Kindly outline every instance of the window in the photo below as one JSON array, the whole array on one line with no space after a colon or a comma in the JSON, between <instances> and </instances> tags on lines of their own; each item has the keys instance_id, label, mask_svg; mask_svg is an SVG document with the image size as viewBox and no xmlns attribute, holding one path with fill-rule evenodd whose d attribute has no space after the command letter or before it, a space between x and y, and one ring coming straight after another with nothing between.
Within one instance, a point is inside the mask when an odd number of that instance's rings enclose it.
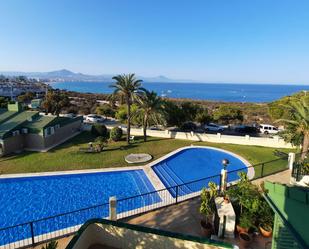
<instances>
[{"instance_id":1,"label":"window","mask_svg":"<svg viewBox=\"0 0 309 249\"><path fill-rule=\"evenodd\" d=\"M28 133L28 129L27 128L23 128L22 130L22 134L27 134Z\"/></svg>"},{"instance_id":2,"label":"window","mask_svg":"<svg viewBox=\"0 0 309 249\"><path fill-rule=\"evenodd\" d=\"M20 134L19 130L15 130L17 131L13 131L12 134L14 136L16 136Z\"/></svg>"},{"instance_id":3,"label":"window","mask_svg":"<svg viewBox=\"0 0 309 249\"><path fill-rule=\"evenodd\" d=\"M49 135L50 135L50 131L49 127L45 129L44 131L44 135L45 137Z\"/></svg>"}]
</instances>

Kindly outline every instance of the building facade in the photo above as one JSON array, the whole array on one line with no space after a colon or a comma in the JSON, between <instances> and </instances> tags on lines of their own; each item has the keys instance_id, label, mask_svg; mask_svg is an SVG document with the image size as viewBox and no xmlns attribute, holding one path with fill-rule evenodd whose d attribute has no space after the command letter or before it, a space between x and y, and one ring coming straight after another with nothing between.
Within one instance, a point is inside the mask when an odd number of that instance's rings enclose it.
<instances>
[{"instance_id":1,"label":"building facade","mask_svg":"<svg viewBox=\"0 0 309 249\"><path fill-rule=\"evenodd\" d=\"M71 118L65 117L60 117L52 115L43 115L36 111L24 111L19 103L9 104L7 110L0 110L0 154L5 155L19 152L23 150L38 151L45 151L65 141L80 132L83 120L82 117Z\"/></svg>"}]
</instances>

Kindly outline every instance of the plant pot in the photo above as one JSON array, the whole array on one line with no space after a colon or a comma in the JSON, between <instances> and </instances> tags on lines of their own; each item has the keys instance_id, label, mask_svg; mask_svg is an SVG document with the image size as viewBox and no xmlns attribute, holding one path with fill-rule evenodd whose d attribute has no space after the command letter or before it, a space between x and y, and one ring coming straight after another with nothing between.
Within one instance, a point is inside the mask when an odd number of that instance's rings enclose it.
<instances>
[{"instance_id":1,"label":"plant pot","mask_svg":"<svg viewBox=\"0 0 309 249\"><path fill-rule=\"evenodd\" d=\"M210 238L212 233L213 228L211 223L207 222L204 219L203 221L202 219L201 224L202 233L205 237Z\"/></svg>"},{"instance_id":2,"label":"plant pot","mask_svg":"<svg viewBox=\"0 0 309 249\"><path fill-rule=\"evenodd\" d=\"M237 232L240 233L248 233L249 229L250 228L245 228L240 226L240 225L237 224L236 227Z\"/></svg>"},{"instance_id":3,"label":"plant pot","mask_svg":"<svg viewBox=\"0 0 309 249\"><path fill-rule=\"evenodd\" d=\"M240 244L242 248L246 248L249 247L252 241L252 240L251 236L247 233L246 232L242 232L239 234Z\"/></svg>"},{"instance_id":4,"label":"plant pot","mask_svg":"<svg viewBox=\"0 0 309 249\"><path fill-rule=\"evenodd\" d=\"M272 236L272 228L268 226L265 226L259 225L259 229L261 234L263 235L261 236L268 238Z\"/></svg>"},{"instance_id":5,"label":"plant pot","mask_svg":"<svg viewBox=\"0 0 309 249\"><path fill-rule=\"evenodd\" d=\"M224 197L224 203L227 204L230 202L229 197L225 196L227 197Z\"/></svg>"}]
</instances>

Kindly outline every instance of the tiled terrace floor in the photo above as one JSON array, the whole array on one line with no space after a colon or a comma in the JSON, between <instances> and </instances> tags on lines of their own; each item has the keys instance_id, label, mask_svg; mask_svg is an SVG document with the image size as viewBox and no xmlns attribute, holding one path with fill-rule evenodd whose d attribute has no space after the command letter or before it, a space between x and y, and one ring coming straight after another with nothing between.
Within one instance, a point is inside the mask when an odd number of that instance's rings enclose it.
<instances>
[{"instance_id":1,"label":"tiled terrace floor","mask_svg":"<svg viewBox=\"0 0 309 249\"><path fill-rule=\"evenodd\" d=\"M176 205L171 206L154 211L135 217L126 219L125 221L132 224L136 224L144 226L156 228L180 233L193 235L198 236L203 236L201 230L200 224L201 216L199 212L200 202L200 198L195 198ZM254 181L255 184L259 184L263 181L267 180L275 182L285 183L289 183L290 176L290 172L291 171L287 170L274 175L268 176L264 178ZM262 238L258 236L254 238L254 240L250 248L255 249L265 249L271 247L271 240ZM239 243L238 239L227 241L235 244Z\"/></svg>"}]
</instances>

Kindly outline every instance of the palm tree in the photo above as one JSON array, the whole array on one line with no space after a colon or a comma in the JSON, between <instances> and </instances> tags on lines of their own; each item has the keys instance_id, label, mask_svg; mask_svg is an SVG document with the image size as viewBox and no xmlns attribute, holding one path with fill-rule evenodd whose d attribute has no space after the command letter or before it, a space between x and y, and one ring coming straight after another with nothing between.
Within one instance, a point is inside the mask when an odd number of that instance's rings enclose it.
<instances>
[{"instance_id":1,"label":"palm tree","mask_svg":"<svg viewBox=\"0 0 309 249\"><path fill-rule=\"evenodd\" d=\"M150 92L145 89L144 88L144 92L139 95L137 99L137 102L139 106L143 116L143 121L142 119L143 127L143 131L144 139L145 143L147 140L147 136L146 131L147 133L147 127L148 127L150 123L154 123L158 124L163 122L163 117L162 113L163 107L162 109L163 103L162 99L158 96L156 92L152 91Z\"/></svg>"},{"instance_id":2,"label":"palm tree","mask_svg":"<svg viewBox=\"0 0 309 249\"><path fill-rule=\"evenodd\" d=\"M115 84L110 86L110 87L115 88L115 89L113 93L115 95L120 95L120 97L123 97L126 103L127 107L127 142L129 145L130 139L131 118L131 105L139 91L141 91L142 90L141 85L142 80L139 80L135 78L135 74L125 74L121 75L117 75L112 78L116 81Z\"/></svg>"},{"instance_id":3,"label":"palm tree","mask_svg":"<svg viewBox=\"0 0 309 249\"><path fill-rule=\"evenodd\" d=\"M299 100L295 100L286 105L281 105L289 110L290 115L290 119L279 119L275 122L281 122L287 125L287 129L281 134L284 139L296 144L301 144L302 146L301 160L304 160L308 152L309 146L309 106L305 99L301 99Z\"/></svg>"}]
</instances>

